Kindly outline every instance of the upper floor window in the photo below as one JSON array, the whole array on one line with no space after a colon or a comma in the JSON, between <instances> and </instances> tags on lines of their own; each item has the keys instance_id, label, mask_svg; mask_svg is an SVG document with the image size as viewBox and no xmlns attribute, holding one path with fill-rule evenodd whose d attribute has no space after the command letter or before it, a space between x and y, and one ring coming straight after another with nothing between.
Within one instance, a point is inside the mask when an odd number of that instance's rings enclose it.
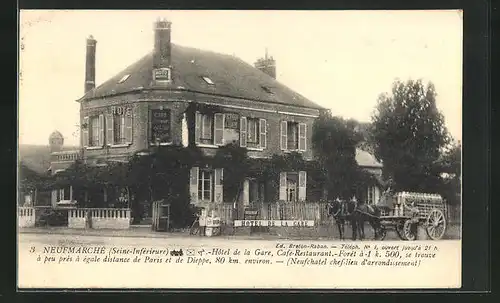
<instances>
[{"instance_id":1,"label":"upper floor window","mask_svg":"<svg viewBox=\"0 0 500 303\"><path fill-rule=\"evenodd\" d=\"M196 143L207 144L211 145L215 144L214 139L214 114L204 114L197 112L196 115L195 128L196 126L195 135Z\"/></svg>"},{"instance_id":2,"label":"upper floor window","mask_svg":"<svg viewBox=\"0 0 500 303\"><path fill-rule=\"evenodd\" d=\"M89 117L87 116L83 118L82 131L82 141L83 146L88 147L94 147L103 146L104 142L104 115L99 115L91 116Z\"/></svg>"},{"instance_id":3,"label":"upper floor window","mask_svg":"<svg viewBox=\"0 0 500 303\"><path fill-rule=\"evenodd\" d=\"M257 144L259 141L258 134L259 136L258 124L259 126L259 120L254 118L248 118L247 120L248 126L247 131L248 129L247 138L247 142L249 145L252 144Z\"/></svg>"},{"instance_id":4,"label":"upper floor window","mask_svg":"<svg viewBox=\"0 0 500 303\"><path fill-rule=\"evenodd\" d=\"M127 109L113 107L110 113L106 114L106 139L107 145L111 146L116 145L131 144L132 140L132 113L131 108L125 108Z\"/></svg>"},{"instance_id":5,"label":"upper floor window","mask_svg":"<svg viewBox=\"0 0 500 303\"><path fill-rule=\"evenodd\" d=\"M280 142L282 150L289 150L306 151L307 124L301 123L286 121L281 121L281 138Z\"/></svg>"},{"instance_id":6,"label":"upper floor window","mask_svg":"<svg viewBox=\"0 0 500 303\"><path fill-rule=\"evenodd\" d=\"M236 114L230 113L222 113L208 114L196 113L196 125L195 136L197 144L222 145L232 142L239 142L241 147L266 148L267 144L267 123L265 119L242 117Z\"/></svg>"},{"instance_id":7,"label":"upper floor window","mask_svg":"<svg viewBox=\"0 0 500 303\"><path fill-rule=\"evenodd\" d=\"M102 147L105 143L110 146L125 144L131 144L133 135L132 130L132 121L133 121L131 109L114 110L114 109L105 114L101 114L92 116L87 116L83 118L82 133L82 143L84 147Z\"/></svg>"}]
</instances>

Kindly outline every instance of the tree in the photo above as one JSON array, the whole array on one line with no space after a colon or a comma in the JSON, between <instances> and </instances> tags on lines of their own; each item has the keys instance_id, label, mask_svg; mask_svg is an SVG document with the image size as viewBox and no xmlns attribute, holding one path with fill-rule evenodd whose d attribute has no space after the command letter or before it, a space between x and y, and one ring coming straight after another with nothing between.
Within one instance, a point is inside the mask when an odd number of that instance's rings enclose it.
<instances>
[{"instance_id":1,"label":"tree","mask_svg":"<svg viewBox=\"0 0 500 303\"><path fill-rule=\"evenodd\" d=\"M450 149L444 153L443 157L440 159L439 163L441 170L443 181L443 187L440 193L450 204L456 204L460 203L461 189L461 157L462 147L460 143L454 143Z\"/></svg>"},{"instance_id":2,"label":"tree","mask_svg":"<svg viewBox=\"0 0 500 303\"><path fill-rule=\"evenodd\" d=\"M354 129L355 123L350 122L338 117L333 117L329 112L325 112L315 121L312 140L314 152L323 175L329 199L340 197L345 199L349 199L354 195L362 180L363 174L357 163L355 158L356 152L356 148L359 138Z\"/></svg>"},{"instance_id":3,"label":"tree","mask_svg":"<svg viewBox=\"0 0 500 303\"><path fill-rule=\"evenodd\" d=\"M425 87L421 80L416 81L410 80L405 83L400 81L395 81L392 88L392 94L380 94L376 110L372 118L372 134L374 142L375 156L382 161L384 166L383 170L385 177L392 178L396 190L401 190L427 192L437 192L441 182L438 162L443 148L447 145L449 138L444 122L444 118L437 108L436 103L436 94L434 86L431 82Z\"/></svg>"}]
</instances>

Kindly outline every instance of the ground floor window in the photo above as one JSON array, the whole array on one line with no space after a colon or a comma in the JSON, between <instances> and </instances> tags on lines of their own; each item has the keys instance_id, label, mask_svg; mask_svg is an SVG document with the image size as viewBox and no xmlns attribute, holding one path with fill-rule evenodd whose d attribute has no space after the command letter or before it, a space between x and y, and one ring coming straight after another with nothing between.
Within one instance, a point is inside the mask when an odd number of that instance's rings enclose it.
<instances>
[{"instance_id":1,"label":"ground floor window","mask_svg":"<svg viewBox=\"0 0 500 303\"><path fill-rule=\"evenodd\" d=\"M223 201L223 168L208 168L192 167L190 174L190 187L191 203L213 203L211 202L222 203Z\"/></svg>"},{"instance_id":2,"label":"ground floor window","mask_svg":"<svg viewBox=\"0 0 500 303\"><path fill-rule=\"evenodd\" d=\"M287 202L292 202L305 201L306 197L306 191L307 175L305 171L301 171L297 172L280 172L280 187L279 200Z\"/></svg>"},{"instance_id":3,"label":"ground floor window","mask_svg":"<svg viewBox=\"0 0 500 303\"><path fill-rule=\"evenodd\" d=\"M213 182L213 172L208 170L200 170L199 172L198 187L198 197L199 201L206 202L212 202Z\"/></svg>"},{"instance_id":4,"label":"ground floor window","mask_svg":"<svg viewBox=\"0 0 500 303\"><path fill-rule=\"evenodd\" d=\"M58 194L57 199L56 201L58 202L66 200L71 200L71 187L66 187L58 190Z\"/></svg>"}]
</instances>

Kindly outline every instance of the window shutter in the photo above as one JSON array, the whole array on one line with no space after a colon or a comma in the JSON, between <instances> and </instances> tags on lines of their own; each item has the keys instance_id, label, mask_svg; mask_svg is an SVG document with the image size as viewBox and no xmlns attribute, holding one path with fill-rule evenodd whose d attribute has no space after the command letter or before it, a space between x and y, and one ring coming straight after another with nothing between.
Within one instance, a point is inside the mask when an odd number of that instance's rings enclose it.
<instances>
[{"instance_id":1,"label":"window shutter","mask_svg":"<svg viewBox=\"0 0 500 303\"><path fill-rule=\"evenodd\" d=\"M287 196L286 192L287 186L287 177L286 172L280 172L280 176L279 193L279 200L287 201Z\"/></svg>"},{"instance_id":2,"label":"window shutter","mask_svg":"<svg viewBox=\"0 0 500 303\"><path fill-rule=\"evenodd\" d=\"M133 141L133 118L130 116L125 116L124 120L125 128L125 139L127 144L131 144Z\"/></svg>"},{"instance_id":3,"label":"window shutter","mask_svg":"<svg viewBox=\"0 0 500 303\"><path fill-rule=\"evenodd\" d=\"M306 199L307 175L306 171L299 171L299 180L298 199L300 201L305 201Z\"/></svg>"},{"instance_id":4,"label":"window shutter","mask_svg":"<svg viewBox=\"0 0 500 303\"><path fill-rule=\"evenodd\" d=\"M247 147L247 118L242 116L240 119L240 146L243 147Z\"/></svg>"},{"instance_id":5,"label":"window shutter","mask_svg":"<svg viewBox=\"0 0 500 303\"><path fill-rule=\"evenodd\" d=\"M191 203L197 203L198 201L198 186L199 168L197 167L192 167L190 173L190 189Z\"/></svg>"},{"instance_id":6,"label":"window shutter","mask_svg":"<svg viewBox=\"0 0 500 303\"><path fill-rule=\"evenodd\" d=\"M114 143L114 131L113 114L109 113L111 114L106 114L106 130L107 128L106 137L106 141L107 145L113 145Z\"/></svg>"},{"instance_id":7,"label":"window shutter","mask_svg":"<svg viewBox=\"0 0 500 303\"><path fill-rule=\"evenodd\" d=\"M52 190L51 193L51 203L53 207L56 207L58 200L57 201L58 194L58 190Z\"/></svg>"},{"instance_id":8,"label":"window shutter","mask_svg":"<svg viewBox=\"0 0 500 303\"><path fill-rule=\"evenodd\" d=\"M215 115L214 113L214 144L217 145L224 145L224 114L220 113L216 113Z\"/></svg>"},{"instance_id":9,"label":"window shutter","mask_svg":"<svg viewBox=\"0 0 500 303\"><path fill-rule=\"evenodd\" d=\"M201 117L202 117L200 112L196 112L195 115L195 143L198 144L200 143L201 131L201 127L202 121Z\"/></svg>"},{"instance_id":10,"label":"window shutter","mask_svg":"<svg viewBox=\"0 0 500 303\"><path fill-rule=\"evenodd\" d=\"M186 115L184 112L181 124L181 134L182 140L181 138L182 146L187 147L189 144L189 134L187 120Z\"/></svg>"},{"instance_id":11,"label":"window shutter","mask_svg":"<svg viewBox=\"0 0 500 303\"><path fill-rule=\"evenodd\" d=\"M89 128L91 127L89 124L89 118L90 117L86 116L83 119L83 121L82 126L85 126L83 127L81 127L82 141L82 146L87 147L89 146Z\"/></svg>"},{"instance_id":12,"label":"window shutter","mask_svg":"<svg viewBox=\"0 0 500 303\"><path fill-rule=\"evenodd\" d=\"M374 186L374 204L378 204L380 197L380 190L378 186Z\"/></svg>"},{"instance_id":13,"label":"window shutter","mask_svg":"<svg viewBox=\"0 0 500 303\"><path fill-rule=\"evenodd\" d=\"M306 151L306 143L307 125L304 123L299 123L299 151Z\"/></svg>"},{"instance_id":14,"label":"window shutter","mask_svg":"<svg viewBox=\"0 0 500 303\"><path fill-rule=\"evenodd\" d=\"M215 176L214 195L214 199L215 203L221 204L223 201L223 168L216 168L215 171Z\"/></svg>"},{"instance_id":15,"label":"window shutter","mask_svg":"<svg viewBox=\"0 0 500 303\"><path fill-rule=\"evenodd\" d=\"M259 129L260 141L259 139L260 148L265 149L267 146L267 123L266 119L260 119L259 122Z\"/></svg>"},{"instance_id":16,"label":"window shutter","mask_svg":"<svg viewBox=\"0 0 500 303\"><path fill-rule=\"evenodd\" d=\"M104 144L104 135L105 131L104 124L104 115L100 113L98 122L99 124L99 144L98 142L97 146L103 146Z\"/></svg>"},{"instance_id":17,"label":"window shutter","mask_svg":"<svg viewBox=\"0 0 500 303\"><path fill-rule=\"evenodd\" d=\"M71 185L69 188L69 200L73 201L73 188Z\"/></svg>"},{"instance_id":18,"label":"window shutter","mask_svg":"<svg viewBox=\"0 0 500 303\"><path fill-rule=\"evenodd\" d=\"M287 121L281 121L281 150L287 150Z\"/></svg>"}]
</instances>

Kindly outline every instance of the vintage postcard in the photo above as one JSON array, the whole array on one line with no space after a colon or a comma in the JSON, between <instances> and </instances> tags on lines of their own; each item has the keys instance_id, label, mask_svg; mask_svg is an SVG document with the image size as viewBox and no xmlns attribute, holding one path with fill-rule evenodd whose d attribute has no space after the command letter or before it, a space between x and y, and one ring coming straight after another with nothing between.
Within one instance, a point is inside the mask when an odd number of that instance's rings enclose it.
<instances>
[{"instance_id":1,"label":"vintage postcard","mask_svg":"<svg viewBox=\"0 0 500 303\"><path fill-rule=\"evenodd\" d=\"M462 11L453 10L415 11L159 11L21 10L19 16L18 207L18 288L147 289L277 288L346 289L457 288L461 287Z\"/></svg>"}]
</instances>

